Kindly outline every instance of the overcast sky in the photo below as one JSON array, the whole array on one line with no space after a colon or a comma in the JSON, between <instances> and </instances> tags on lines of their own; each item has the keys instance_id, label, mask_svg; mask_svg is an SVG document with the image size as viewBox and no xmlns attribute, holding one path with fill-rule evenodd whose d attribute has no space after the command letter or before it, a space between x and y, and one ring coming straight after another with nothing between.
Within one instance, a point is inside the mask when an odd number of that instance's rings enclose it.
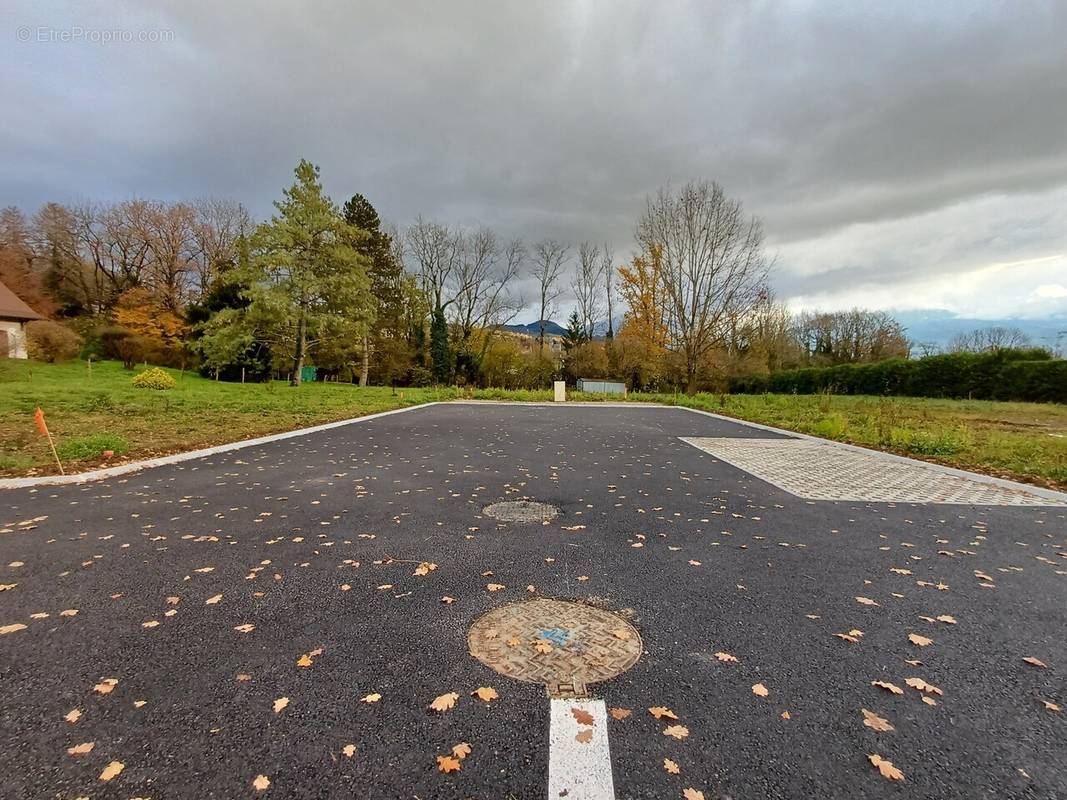
<instances>
[{"instance_id":1,"label":"overcast sky","mask_svg":"<svg viewBox=\"0 0 1067 800\"><path fill-rule=\"evenodd\" d=\"M0 119L0 202L32 210L47 200L230 197L265 217L302 156L321 166L326 189L339 202L358 190L368 196L384 218L403 226L419 214L452 224L489 225L510 236L610 242L618 260L629 255L644 197L665 183L714 178L763 220L776 259L775 288L793 307L945 308L970 317L1067 315L1067 2L741 2L460 2L276 2L265 0L183 0L154 11L144 2L6 0L0 8L0 87L6 104ZM148 41L99 41L105 34Z\"/></svg>"}]
</instances>

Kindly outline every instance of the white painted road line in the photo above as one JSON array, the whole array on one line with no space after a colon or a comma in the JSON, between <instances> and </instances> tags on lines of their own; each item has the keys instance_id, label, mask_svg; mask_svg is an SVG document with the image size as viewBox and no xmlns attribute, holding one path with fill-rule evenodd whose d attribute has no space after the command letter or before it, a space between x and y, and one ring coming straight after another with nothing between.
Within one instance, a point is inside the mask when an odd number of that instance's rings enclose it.
<instances>
[{"instance_id":1,"label":"white painted road line","mask_svg":"<svg viewBox=\"0 0 1067 800\"><path fill-rule=\"evenodd\" d=\"M580 700L552 699L550 710L548 800L615 800L609 745L606 707L602 700ZM592 725L583 724L592 718Z\"/></svg>"}]
</instances>

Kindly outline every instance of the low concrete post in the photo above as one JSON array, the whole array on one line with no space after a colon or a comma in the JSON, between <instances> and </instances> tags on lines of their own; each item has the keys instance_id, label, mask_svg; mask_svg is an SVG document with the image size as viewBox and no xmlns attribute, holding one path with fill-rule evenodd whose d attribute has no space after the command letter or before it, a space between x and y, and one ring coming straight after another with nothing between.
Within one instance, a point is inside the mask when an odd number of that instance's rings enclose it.
<instances>
[{"instance_id":1,"label":"low concrete post","mask_svg":"<svg viewBox=\"0 0 1067 800\"><path fill-rule=\"evenodd\" d=\"M554 381L554 402L566 402L566 385L564 381Z\"/></svg>"}]
</instances>

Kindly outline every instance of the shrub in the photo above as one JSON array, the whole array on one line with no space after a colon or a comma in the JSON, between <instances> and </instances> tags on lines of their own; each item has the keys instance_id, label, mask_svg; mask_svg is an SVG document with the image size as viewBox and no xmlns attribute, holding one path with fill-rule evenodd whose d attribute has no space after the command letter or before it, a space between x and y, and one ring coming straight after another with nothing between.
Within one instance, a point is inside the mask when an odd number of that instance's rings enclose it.
<instances>
[{"instance_id":1,"label":"shrub","mask_svg":"<svg viewBox=\"0 0 1067 800\"><path fill-rule=\"evenodd\" d=\"M141 373L133 378L132 383L136 388L146 388L158 390L166 390L174 388L176 384L174 378L161 368L154 367Z\"/></svg>"},{"instance_id":2,"label":"shrub","mask_svg":"<svg viewBox=\"0 0 1067 800\"><path fill-rule=\"evenodd\" d=\"M81 460L101 457L105 451L111 451L115 454L125 453L129 446L128 441L122 436L106 433L96 433L83 436L64 439L57 442L56 450L62 460Z\"/></svg>"},{"instance_id":3,"label":"shrub","mask_svg":"<svg viewBox=\"0 0 1067 800\"><path fill-rule=\"evenodd\" d=\"M28 352L31 358L49 363L69 360L77 356L81 349L82 339L78 334L61 324L46 320L37 320L29 323L26 327Z\"/></svg>"}]
</instances>

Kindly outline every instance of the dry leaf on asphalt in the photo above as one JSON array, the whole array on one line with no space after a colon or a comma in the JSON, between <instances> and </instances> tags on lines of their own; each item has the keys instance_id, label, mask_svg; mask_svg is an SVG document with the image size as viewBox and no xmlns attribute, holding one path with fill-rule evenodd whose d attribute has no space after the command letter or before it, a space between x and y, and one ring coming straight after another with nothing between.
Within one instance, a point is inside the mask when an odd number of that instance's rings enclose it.
<instances>
[{"instance_id":1,"label":"dry leaf on asphalt","mask_svg":"<svg viewBox=\"0 0 1067 800\"><path fill-rule=\"evenodd\" d=\"M738 663L739 659L731 654L724 652L715 652L714 656L721 662L730 663Z\"/></svg>"},{"instance_id":2,"label":"dry leaf on asphalt","mask_svg":"<svg viewBox=\"0 0 1067 800\"><path fill-rule=\"evenodd\" d=\"M370 704L373 703L377 703L381 699L381 695L378 693L371 693L361 698L361 702Z\"/></svg>"},{"instance_id":3,"label":"dry leaf on asphalt","mask_svg":"<svg viewBox=\"0 0 1067 800\"><path fill-rule=\"evenodd\" d=\"M861 712L864 718L863 723L866 726L878 732L888 732L896 729L887 720L872 712L862 707Z\"/></svg>"},{"instance_id":4,"label":"dry leaf on asphalt","mask_svg":"<svg viewBox=\"0 0 1067 800\"><path fill-rule=\"evenodd\" d=\"M908 636L909 641L917 646L924 647L933 643L933 640L915 633L910 633Z\"/></svg>"},{"instance_id":5,"label":"dry leaf on asphalt","mask_svg":"<svg viewBox=\"0 0 1067 800\"><path fill-rule=\"evenodd\" d=\"M1060 706L1052 701L1042 700L1043 705L1046 710L1058 713L1062 710Z\"/></svg>"},{"instance_id":6,"label":"dry leaf on asphalt","mask_svg":"<svg viewBox=\"0 0 1067 800\"><path fill-rule=\"evenodd\" d=\"M896 695L903 695L904 693L902 689L891 683L885 681L877 680L871 682L871 685L877 687L885 689Z\"/></svg>"},{"instance_id":7,"label":"dry leaf on asphalt","mask_svg":"<svg viewBox=\"0 0 1067 800\"><path fill-rule=\"evenodd\" d=\"M705 796L703 792L690 787L683 790L683 796L684 800L705 800Z\"/></svg>"},{"instance_id":8,"label":"dry leaf on asphalt","mask_svg":"<svg viewBox=\"0 0 1067 800\"><path fill-rule=\"evenodd\" d=\"M459 697L458 693L454 692L449 692L436 697L429 706L431 710L438 712L443 712L453 708Z\"/></svg>"},{"instance_id":9,"label":"dry leaf on asphalt","mask_svg":"<svg viewBox=\"0 0 1067 800\"><path fill-rule=\"evenodd\" d=\"M668 719L677 720L678 718L674 712L668 708L664 707L652 707L647 710L657 719L668 718Z\"/></svg>"},{"instance_id":10,"label":"dry leaf on asphalt","mask_svg":"<svg viewBox=\"0 0 1067 800\"><path fill-rule=\"evenodd\" d=\"M356 746L353 744L347 744L342 748L342 752L345 756L349 758L353 757L356 751Z\"/></svg>"},{"instance_id":11,"label":"dry leaf on asphalt","mask_svg":"<svg viewBox=\"0 0 1067 800\"><path fill-rule=\"evenodd\" d=\"M249 633L255 629L255 625L247 623L235 626L234 630L241 633Z\"/></svg>"},{"instance_id":12,"label":"dry leaf on asphalt","mask_svg":"<svg viewBox=\"0 0 1067 800\"><path fill-rule=\"evenodd\" d=\"M279 713L287 707L289 703L289 697L282 697L274 700L273 707L274 713Z\"/></svg>"},{"instance_id":13,"label":"dry leaf on asphalt","mask_svg":"<svg viewBox=\"0 0 1067 800\"><path fill-rule=\"evenodd\" d=\"M942 690L920 678L916 677L910 677L905 680L905 684L922 692L939 695L943 694Z\"/></svg>"},{"instance_id":14,"label":"dry leaf on asphalt","mask_svg":"<svg viewBox=\"0 0 1067 800\"><path fill-rule=\"evenodd\" d=\"M107 782L111 780L121 773L124 768L124 763L117 761L111 761L101 773L99 777L99 781Z\"/></svg>"},{"instance_id":15,"label":"dry leaf on asphalt","mask_svg":"<svg viewBox=\"0 0 1067 800\"><path fill-rule=\"evenodd\" d=\"M480 687L471 693L487 703L498 698L498 694L496 690L490 687Z\"/></svg>"},{"instance_id":16,"label":"dry leaf on asphalt","mask_svg":"<svg viewBox=\"0 0 1067 800\"><path fill-rule=\"evenodd\" d=\"M67 749L68 755L74 756L87 754L92 751L95 743L90 741L76 745Z\"/></svg>"},{"instance_id":17,"label":"dry leaf on asphalt","mask_svg":"<svg viewBox=\"0 0 1067 800\"><path fill-rule=\"evenodd\" d=\"M443 773L449 773L461 770L461 765L460 760L452 756L439 756L436 757L438 766L438 770Z\"/></svg>"},{"instance_id":18,"label":"dry leaf on asphalt","mask_svg":"<svg viewBox=\"0 0 1067 800\"><path fill-rule=\"evenodd\" d=\"M7 624L9 625L0 626L0 635L8 634L24 630L28 627L22 623Z\"/></svg>"},{"instance_id":19,"label":"dry leaf on asphalt","mask_svg":"<svg viewBox=\"0 0 1067 800\"><path fill-rule=\"evenodd\" d=\"M876 767L882 775L884 777L891 780L904 780L904 774L888 760L876 754L869 754L868 758L872 765Z\"/></svg>"},{"instance_id":20,"label":"dry leaf on asphalt","mask_svg":"<svg viewBox=\"0 0 1067 800\"><path fill-rule=\"evenodd\" d=\"M608 710L610 714L615 720L623 720L630 716L633 712L629 709L621 708L612 708Z\"/></svg>"},{"instance_id":21,"label":"dry leaf on asphalt","mask_svg":"<svg viewBox=\"0 0 1067 800\"><path fill-rule=\"evenodd\" d=\"M105 695L111 693L116 685L118 684L118 679L110 678L105 678L93 687L95 692Z\"/></svg>"},{"instance_id":22,"label":"dry leaf on asphalt","mask_svg":"<svg viewBox=\"0 0 1067 800\"><path fill-rule=\"evenodd\" d=\"M219 603L224 596L221 594L217 594L207 599L205 602L206 605L214 605Z\"/></svg>"},{"instance_id":23,"label":"dry leaf on asphalt","mask_svg":"<svg viewBox=\"0 0 1067 800\"><path fill-rule=\"evenodd\" d=\"M505 588L503 584L489 583L486 587L489 592L496 592Z\"/></svg>"},{"instance_id":24,"label":"dry leaf on asphalt","mask_svg":"<svg viewBox=\"0 0 1067 800\"><path fill-rule=\"evenodd\" d=\"M570 707L571 714L579 725L583 725L590 726L594 725L594 718L590 713L582 709L575 707Z\"/></svg>"},{"instance_id":25,"label":"dry leaf on asphalt","mask_svg":"<svg viewBox=\"0 0 1067 800\"><path fill-rule=\"evenodd\" d=\"M258 791L265 791L270 785L270 779L266 776L261 774L256 776L253 782L253 787Z\"/></svg>"},{"instance_id":26,"label":"dry leaf on asphalt","mask_svg":"<svg viewBox=\"0 0 1067 800\"><path fill-rule=\"evenodd\" d=\"M424 576L437 569L437 564L430 562L420 562L413 574L415 576Z\"/></svg>"},{"instance_id":27,"label":"dry leaf on asphalt","mask_svg":"<svg viewBox=\"0 0 1067 800\"><path fill-rule=\"evenodd\" d=\"M593 735L593 729L586 729L578 732L575 737L575 740L580 743L585 744L591 742Z\"/></svg>"},{"instance_id":28,"label":"dry leaf on asphalt","mask_svg":"<svg viewBox=\"0 0 1067 800\"><path fill-rule=\"evenodd\" d=\"M1026 663L1038 667L1043 668L1047 668L1047 664L1033 656L1028 656L1021 659Z\"/></svg>"},{"instance_id":29,"label":"dry leaf on asphalt","mask_svg":"<svg viewBox=\"0 0 1067 800\"><path fill-rule=\"evenodd\" d=\"M855 599L858 602L865 605L873 606L877 606L880 604L878 602L870 598L860 596L856 596Z\"/></svg>"},{"instance_id":30,"label":"dry leaf on asphalt","mask_svg":"<svg viewBox=\"0 0 1067 800\"><path fill-rule=\"evenodd\" d=\"M441 598L439 602L446 604L451 604L455 602L455 598L446 595Z\"/></svg>"},{"instance_id":31,"label":"dry leaf on asphalt","mask_svg":"<svg viewBox=\"0 0 1067 800\"><path fill-rule=\"evenodd\" d=\"M669 759L665 758L663 761L663 766L666 771L671 774L680 774L680 769L677 763Z\"/></svg>"},{"instance_id":32,"label":"dry leaf on asphalt","mask_svg":"<svg viewBox=\"0 0 1067 800\"><path fill-rule=\"evenodd\" d=\"M462 742L452 747L452 752L453 756L461 760L467 757L472 752L472 746L468 743Z\"/></svg>"},{"instance_id":33,"label":"dry leaf on asphalt","mask_svg":"<svg viewBox=\"0 0 1067 800\"><path fill-rule=\"evenodd\" d=\"M73 709L63 718L70 723L75 723L79 720L82 715L81 710L77 709Z\"/></svg>"},{"instance_id":34,"label":"dry leaf on asphalt","mask_svg":"<svg viewBox=\"0 0 1067 800\"><path fill-rule=\"evenodd\" d=\"M766 697L769 695L769 691L766 686L761 683L757 683L751 687L752 693L760 697Z\"/></svg>"},{"instance_id":35,"label":"dry leaf on asphalt","mask_svg":"<svg viewBox=\"0 0 1067 800\"><path fill-rule=\"evenodd\" d=\"M685 738L689 735L689 731L687 727L683 725L670 725L663 732L664 736L669 736L680 740Z\"/></svg>"}]
</instances>

